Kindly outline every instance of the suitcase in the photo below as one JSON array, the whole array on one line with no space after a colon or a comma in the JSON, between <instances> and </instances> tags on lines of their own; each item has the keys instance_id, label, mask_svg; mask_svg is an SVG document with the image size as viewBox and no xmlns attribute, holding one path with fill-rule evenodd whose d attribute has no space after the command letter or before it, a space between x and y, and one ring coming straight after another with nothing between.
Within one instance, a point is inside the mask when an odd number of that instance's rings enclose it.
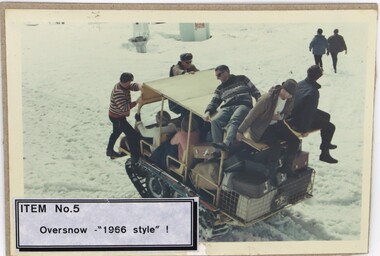
<instances>
[{"instance_id":1,"label":"suitcase","mask_svg":"<svg viewBox=\"0 0 380 256\"><path fill-rule=\"evenodd\" d=\"M250 158L252 160L259 163L266 163L268 158L269 152L270 151L267 150L263 151L258 151L253 154Z\"/></svg>"},{"instance_id":2,"label":"suitcase","mask_svg":"<svg viewBox=\"0 0 380 256\"><path fill-rule=\"evenodd\" d=\"M309 167L304 168L298 171L296 176L292 176L287 178L287 180L278 188L280 189L286 193L289 202L291 203L295 203L300 200L305 198L306 197L311 196L313 189L315 170Z\"/></svg>"},{"instance_id":3,"label":"suitcase","mask_svg":"<svg viewBox=\"0 0 380 256\"><path fill-rule=\"evenodd\" d=\"M206 162L202 162L197 164L192 170L190 174L190 179L193 184L197 189L216 190L217 188L218 179L219 175L219 163L217 162L212 161L208 161Z\"/></svg>"},{"instance_id":4,"label":"suitcase","mask_svg":"<svg viewBox=\"0 0 380 256\"><path fill-rule=\"evenodd\" d=\"M223 171L226 173L232 172L241 171L244 169L248 169L246 167L247 161L252 161L248 159L251 159L253 155L252 152L244 150L243 150L239 152L238 153L231 156L228 156L228 158L224 160L223 165Z\"/></svg>"},{"instance_id":5,"label":"suitcase","mask_svg":"<svg viewBox=\"0 0 380 256\"><path fill-rule=\"evenodd\" d=\"M222 186L225 191L232 191L233 187L232 185L232 181L233 177L238 173L236 172L227 172L229 173L225 173L223 176L222 182Z\"/></svg>"},{"instance_id":6,"label":"suitcase","mask_svg":"<svg viewBox=\"0 0 380 256\"><path fill-rule=\"evenodd\" d=\"M248 172L255 172L260 173L267 177L268 177L269 173L269 169L267 165L263 163L258 162L250 160L245 160L244 165L244 170Z\"/></svg>"},{"instance_id":7,"label":"suitcase","mask_svg":"<svg viewBox=\"0 0 380 256\"><path fill-rule=\"evenodd\" d=\"M242 171L233 176L231 180L232 189L238 193L246 196L250 198L258 198L269 192L271 188L268 178L264 175L258 172L252 172Z\"/></svg>"},{"instance_id":8,"label":"suitcase","mask_svg":"<svg viewBox=\"0 0 380 256\"><path fill-rule=\"evenodd\" d=\"M293 159L292 167L292 171L295 172L296 172L307 167L308 166L309 158L309 153L304 151L299 151L301 152L298 152L294 160Z\"/></svg>"},{"instance_id":9,"label":"suitcase","mask_svg":"<svg viewBox=\"0 0 380 256\"><path fill-rule=\"evenodd\" d=\"M211 157L213 152L215 152L215 148L210 144L200 144L202 145L197 145L193 146L193 148L194 158L199 159L210 159Z\"/></svg>"},{"instance_id":10,"label":"suitcase","mask_svg":"<svg viewBox=\"0 0 380 256\"><path fill-rule=\"evenodd\" d=\"M245 164L245 160L243 155L239 154L236 154L224 160L223 165L223 170L225 173L241 171L244 169Z\"/></svg>"}]
</instances>

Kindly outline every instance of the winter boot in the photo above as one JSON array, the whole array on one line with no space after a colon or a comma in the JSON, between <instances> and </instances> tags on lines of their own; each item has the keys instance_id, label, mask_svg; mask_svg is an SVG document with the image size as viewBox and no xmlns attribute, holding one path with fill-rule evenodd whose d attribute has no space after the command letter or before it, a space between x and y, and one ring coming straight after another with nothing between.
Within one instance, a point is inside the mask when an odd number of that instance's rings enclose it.
<instances>
[{"instance_id":1,"label":"winter boot","mask_svg":"<svg viewBox=\"0 0 380 256\"><path fill-rule=\"evenodd\" d=\"M114 150L107 150L106 155L110 157L112 159L118 158L123 156L123 154L115 152Z\"/></svg>"},{"instance_id":2,"label":"winter boot","mask_svg":"<svg viewBox=\"0 0 380 256\"><path fill-rule=\"evenodd\" d=\"M230 147L223 142L219 142L215 143L213 141L212 146L215 148L219 150L221 150L225 152L229 152L230 151Z\"/></svg>"},{"instance_id":3,"label":"winter boot","mask_svg":"<svg viewBox=\"0 0 380 256\"><path fill-rule=\"evenodd\" d=\"M213 151L209 160L220 159L221 157L221 152L219 151L214 151L214 153Z\"/></svg>"},{"instance_id":4,"label":"winter boot","mask_svg":"<svg viewBox=\"0 0 380 256\"><path fill-rule=\"evenodd\" d=\"M332 164L337 163L338 163L338 160L334 159L331 155L330 156L329 149L324 149L326 150L322 150L319 158L321 160L319 161L324 161L324 162Z\"/></svg>"}]
</instances>

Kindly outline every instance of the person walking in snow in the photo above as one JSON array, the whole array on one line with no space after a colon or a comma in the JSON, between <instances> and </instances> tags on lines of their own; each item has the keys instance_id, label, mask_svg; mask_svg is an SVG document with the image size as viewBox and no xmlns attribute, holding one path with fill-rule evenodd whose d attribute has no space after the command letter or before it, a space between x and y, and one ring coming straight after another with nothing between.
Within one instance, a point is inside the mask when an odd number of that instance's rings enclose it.
<instances>
[{"instance_id":1,"label":"person walking in snow","mask_svg":"<svg viewBox=\"0 0 380 256\"><path fill-rule=\"evenodd\" d=\"M293 96L295 93L297 85L296 81L292 79L288 79L280 85L277 85L271 88L268 93L264 94L259 100L253 109L251 109L244 120L238 128L236 138L239 142L243 137L244 132L248 130L251 138L255 141L265 143L270 147L267 162L268 162L269 172L268 177L271 184L275 186L278 185L277 182L276 176L278 169L281 152L281 141L287 141L287 152L286 152L282 169L289 175L292 175L291 167L294 159L299 147L300 141L296 135L292 132L284 122L285 119L291 114L293 107Z\"/></svg>"},{"instance_id":2,"label":"person walking in snow","mask_svg":"<svg viewBox=\"0 0 380 256\"><path fill-rule=\"evenodd\" d=\"M121 133L124 133L127 139L127 141L131 154L131 158L132 166L138 162L140 153L139 152L139 136L135 129L128 123L127 118L130 114L130 110L137 105L140 100L140 98L136 101L132 102L131 97L131 91L141 91L141 84L136 83L132 83L134 79L133 74L129 73L122 73L120 77L120 81L115 85L112 91L110 99L109 112L109 118L113 125L113 131L109 138L108 147L107 145L106 155L112 159L123 156L123 154L114 151L114 146L117 140Z\"/></svg>"},{"instance_id":3,"label":"person walking in snow","mask_svg":"<svg viewBox=\"0 0 380 256\"><path fill-rule=\"evenodd\" d=\"M213 97L207 107L206 107L204 119L207 121L211 121L211 127L212 145L217 149L214 153L214 157L218 157L221 153L220 150L228 152L236 136L238 127L244 119L253 106L252 97L254 97L257 101L261 95L259 91L251 81L244 75L232 75L227 65L221 65L215 68L215 74L217 79L221 81L221 83L216 89ZM227 130L226 136L223 141L223 130L225 126ZM224 103L221 107L222 101ZM217 110L220 105L218 113ZM215 114L216 116L210 117Z\"/></svg>"},{"instance_id":4,"label":"person walking in snow","mask_svg":"<svg viewBox=\"0 0 380 256\"><path fill-rule=\"evenodd\" d=\"M322 143L320 145L321 153L319 159L322 161L333 164L339 162L331 156L329 151L338 147L332 144L331 143L335 130L335 125L330 122L330 114L327 113L318 109L319 97L320 97L319 90L322 86L317 81L323 74L322 69L317 65L312 65L307 71L307 75L306 79L298 83L297 89L294 98L294 106L290 117L286 121L290 126L291 128L300 133L303 137L307 136L309 131L316 129L320 129Z\"/></svg>"},{"instance_id":5,"label":"person walking in snow","mask_svg":"<svg viewBox=\"0 0 380 256\"><path fill-rule=\"evenodd\" d=\"M327 55L331 54L331 56L333 64L334 71L336 74L337 70L337 60L338 62L337 56L339 52L345 51L345 54L347 54L347 47L344 39L343 36L339 35L339 30L335 28L333 32L334 34L328 38L328 50Z\"/></svg>"},{"instance_id":6,"label":"person walking in snow","mask_svg":"<svg viewBox=\"0 0 380 256\"><path fill-rule=\"evenodd\" d=\"M323 31L320 27L317 31L317 33L312 40L309 45L309 51L313 51L312 52L314 56L315 64L320 66L323 70L322 56L326 53L326 50L328 46L327 40L323 34L322 36Z\"/></svg>"}]
</instances>

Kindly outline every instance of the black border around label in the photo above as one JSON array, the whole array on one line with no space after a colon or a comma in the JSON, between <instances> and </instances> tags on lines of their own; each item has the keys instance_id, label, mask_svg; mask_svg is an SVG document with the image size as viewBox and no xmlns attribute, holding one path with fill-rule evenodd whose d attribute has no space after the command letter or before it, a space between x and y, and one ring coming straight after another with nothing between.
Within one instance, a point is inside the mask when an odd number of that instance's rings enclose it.
<instances>
[{"instance_id":1,"label":"black border around label","mask_svg":"<svg viewBox=\"0 0 380 256\"><path fill-rule=\"evenodd\" d=\"M179 251L192 250L190 251L198 250L198 240L199 242L198 233L198 202L193 198L170 198L164 199L158 198L152 199L149 198L145 199L15 199L14 201L16 248L21 252L31 252L62 251ZM191 203L191 227L192 241L188 244L162 245L112 245L108 246L102 245L98 246L94 245L84 246L86 245L74 246L60 246L56 245L48 246L44 245L38 246L30 246L20 245L19 222L19 212L18 208L20 203L153 203L178 202L187 202Z\"/></svg>"}]
</instances>

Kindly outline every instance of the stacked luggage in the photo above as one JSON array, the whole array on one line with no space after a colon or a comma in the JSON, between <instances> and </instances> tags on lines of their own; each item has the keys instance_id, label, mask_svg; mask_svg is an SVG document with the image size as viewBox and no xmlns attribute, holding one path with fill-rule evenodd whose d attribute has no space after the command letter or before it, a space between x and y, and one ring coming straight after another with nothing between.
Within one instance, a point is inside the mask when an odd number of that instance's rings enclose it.
<instances>
[{"instance_id":1,"label":"stacked luggage","mask_svg":"<svg viewBox=\"0 0 380 256\"><path fill-rule=\"evenodd\" d=\"M224 176L222 185L221 200L221 209L245 223L254 222L275 212L290 204L293 204L306 198L311 197L313 180L315 171L308 166L308 152L300 150L294 160L290 175L286 173L277 173L278 186L271 186L268 179L268 170L265 164L259 160L260 156L255 155L241 154L231 157L224 162ZM256 152L258 154L265 152Z\"/></svg>"}]
</instances>

